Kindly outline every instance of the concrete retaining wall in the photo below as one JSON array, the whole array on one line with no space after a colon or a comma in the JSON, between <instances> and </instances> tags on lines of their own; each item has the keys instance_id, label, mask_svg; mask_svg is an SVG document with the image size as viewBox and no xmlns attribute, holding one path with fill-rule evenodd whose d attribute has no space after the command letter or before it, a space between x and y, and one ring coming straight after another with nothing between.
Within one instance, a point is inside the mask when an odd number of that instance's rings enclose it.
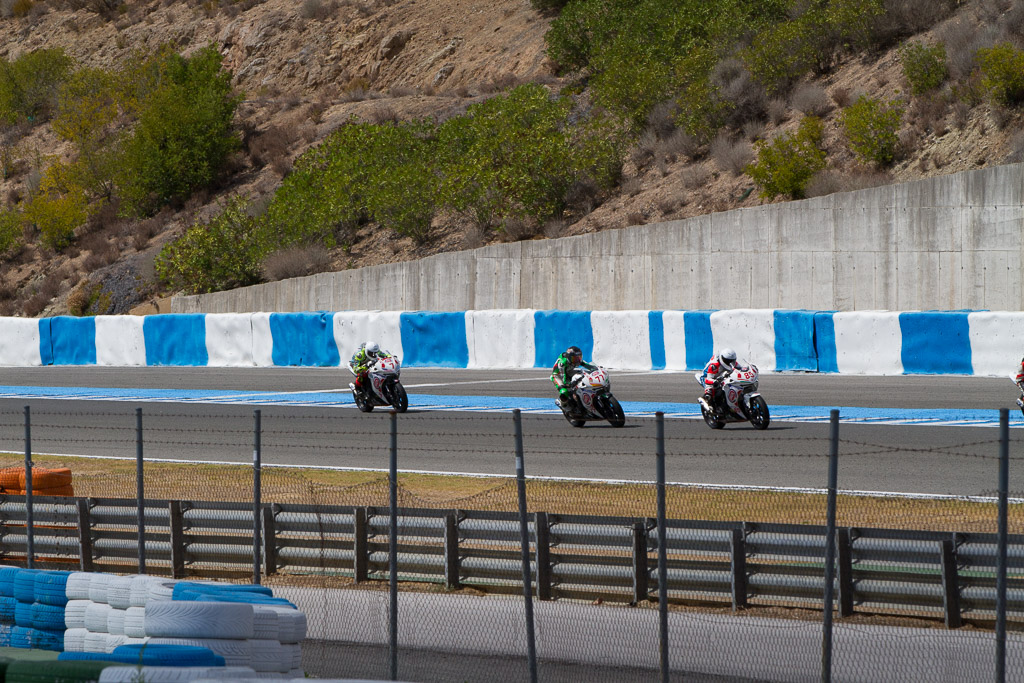
<instances>
[{"instance_id":1,"label":"concrete retaining wall","mask_svg":"<svg viewBox=\"0 0 1024 683\"><path fill-rule=\"evenodd\" d=\"M1015 164L800 201L745 208L678 221L614 230L563 239L518 242L438 255L420 260L317 275L205 295L173 298L174 313L272 311L542 309L619 310L698 309L711 306L768 309L872 310L981 309L1018 311L1024 308L1024 164Z\"/></svg>"},{"instance_id":2,"label":"concrete retaining wall","mask_svg":"<svg viewBox=\"0 0 1024 683\"><path fill-rule=\"evenodd\" d=\"M33 320L0 317L0 365L245 366L308 366L333 367L345 364L361 342L373 338L411 367L546 368L570 345L580 346L585 357L609 368L639 370L700 370L716 349L729 346L764 371L803 371L877 375L898 374L1008 375L1024 353L1024 313L978 312L843 312L767 309L738 309L719 311L572 311L519 309L457 312L398 312L352 311L332 313L171 314L141 317L51 318Z\"/></svg>"}]
</instances>

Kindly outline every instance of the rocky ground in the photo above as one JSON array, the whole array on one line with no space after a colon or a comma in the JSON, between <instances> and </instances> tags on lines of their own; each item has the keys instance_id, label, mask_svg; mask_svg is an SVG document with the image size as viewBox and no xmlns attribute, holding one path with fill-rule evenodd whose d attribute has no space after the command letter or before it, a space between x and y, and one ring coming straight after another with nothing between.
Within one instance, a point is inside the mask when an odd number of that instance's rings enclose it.
<instances>
[{"instance_id":1,"label":"rocky ground","mask_svg":"<svg viewBox=\"0 0 1024 683\"><path fill-rule=\"evenodd\" d=\"M544 54L544 36L551 19L532 9L529 0L258 0L190 2L167 0L128 2L110 17L89 10L104 0L72 3L38 0L24 18L11 17L11 0L0 3L0 55L12 60L25 50L61 46L81 64L109 68L136 50L149 51L169 41L186 54L212 42L219 47L244 99L237 116L250 141L225 186L168 209L142 226L103 215L82 230L76 246L57 254L31 246L0 267L0 314L33 316L65 313L73 291L80 299L101 284L111 312L123 312L171 294L156 281L152 263L159 249L195 221L214 215L226 197L240 193L258 200L272 194L296 157L350 117L373 121L459 114L472 103L521 82L540 81L556 89L565 83ZM420 246L386 231L365 227L350 250L328 253L322 268L341 269L416 258L443 251L475 247L497 239L549 238L680 218L764 203L741 168L751 157L751 141L794 126L802 113L812 109L824 117L830 168L811 189L819 194L972 169L1022 159L1021 115L986 105L909 107L901 135L906 153L895 166L883 172L859 167L845 145L837 120L839 106L862 92L893 98L907 90L895 51L850 58L826 78L799 86L787 100L772 103L770 121L745 129L744 140L725 140L694 153L669 134L643 136L626 161L620 191L595 203L591 210L547 225L538 233L483 235L456 220L437 220L432 238ZM71 150L45 125L36 127L19 143L17 170L0 184L0 198L10 205L25 196L48 158L67 156ZM964 3L954 16L932 30L940 37L992 22L991 2Z\"/></svg>"}]
</instances>

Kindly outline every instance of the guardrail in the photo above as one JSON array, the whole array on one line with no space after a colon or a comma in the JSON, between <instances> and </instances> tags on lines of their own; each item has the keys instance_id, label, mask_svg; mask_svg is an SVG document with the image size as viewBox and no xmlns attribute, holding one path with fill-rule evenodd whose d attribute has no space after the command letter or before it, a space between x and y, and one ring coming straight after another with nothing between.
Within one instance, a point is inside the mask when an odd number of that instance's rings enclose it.
<instances>
[{"instance_id":1,"label":"guardrail","mask_svg":"<svg viewBox=\"0 0 1024 683\"><path fill-rule=\"evenodd\" d=\"M996 606L996 534L937 532L851 527L837 529L835 592L840 616L869 612L943 618L947 627L958 628L964 619L991 620ZM735 610L751 606L794 606L822 610L824 590L825 526L666 520L667 584L670 601L730 604ZM596 599L635 603L656 598L659 578L655 556L659 542L655 519L569 515L536 512L530 521L533 542L531 567L538 599ZM449 588L471 587L488 592L522 593L522 572L517 513L399 508L397 557L400 580L441 584ZM270 503L261 506L262 570L270 574L349 576L356 582L388 579L388 508L380 507L315 506ZM147 571L174 576L247 576L252 572L254 511L251 503L146 500L145 507ZM135 499L33 497L34 546L37 566L126 573L137 569L138 515ZM0 496L0 562L24 560L27 550L25 496ZM1008 537L1007 619L1024 622L1024 534Z\"/></svg>"}]
</instances>

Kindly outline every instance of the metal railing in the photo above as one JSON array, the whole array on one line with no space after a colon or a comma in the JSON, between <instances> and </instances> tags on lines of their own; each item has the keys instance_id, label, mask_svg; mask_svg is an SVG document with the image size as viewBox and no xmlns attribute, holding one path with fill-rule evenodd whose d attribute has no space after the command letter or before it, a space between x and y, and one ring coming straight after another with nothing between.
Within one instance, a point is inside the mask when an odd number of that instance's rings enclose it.
<instances>
[{"instance_id":1,"label":"metal railing","mask_svg":"<svg viewBox=\"0 0 1024 683\"><path fill-rule=\"evenodd\" d=\"M856 527L837 528L835 586L839 616L868 612L943 618L948 627L959 627L964 618L992 619L996 605L997 533L951 533ZM752 606L795 606L822 609L825 583L825 526L669 519L665 521L666 585L670 602L719 602L737 609ZM529 518L531 579L537 599L600 599L632 603L657 599L659 541L655 519L536 513ZM397 579L500 593L521 593L523 585L519 515L511 512L398 508L397 537ZM359 581L389 580L390 508L264 503L260 509L261 571L268 575L299 575L325 572ZM248 576L253 570L253 507L249 503L148 500L144 501L146 570L176 577ZM34 497L34 548L37 566L129 573L138 570L137 505L132 499ZM23 561L27 552L25 496L0 496L0 561ZM1007 618L1024 622L1024 534L1007 538Z\"/></svg>"}]
</instances>

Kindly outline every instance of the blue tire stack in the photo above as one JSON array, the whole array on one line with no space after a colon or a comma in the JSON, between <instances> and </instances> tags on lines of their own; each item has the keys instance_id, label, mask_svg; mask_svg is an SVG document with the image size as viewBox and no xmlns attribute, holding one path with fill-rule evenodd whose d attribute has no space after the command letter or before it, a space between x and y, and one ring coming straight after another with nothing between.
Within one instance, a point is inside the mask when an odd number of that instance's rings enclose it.
<instances>
[{"instance_id":1,"label":"blue tire stack","mask_svg":"<svg viewBox=\"0 0 1024 683\"><path fill-rule=\"evenodd\" d=\"M67 572L2 567L0 574L0 645L18 647L62 651L64 636L64 606L67 600L64 594Z\"/></svg>"}]
</instances>

